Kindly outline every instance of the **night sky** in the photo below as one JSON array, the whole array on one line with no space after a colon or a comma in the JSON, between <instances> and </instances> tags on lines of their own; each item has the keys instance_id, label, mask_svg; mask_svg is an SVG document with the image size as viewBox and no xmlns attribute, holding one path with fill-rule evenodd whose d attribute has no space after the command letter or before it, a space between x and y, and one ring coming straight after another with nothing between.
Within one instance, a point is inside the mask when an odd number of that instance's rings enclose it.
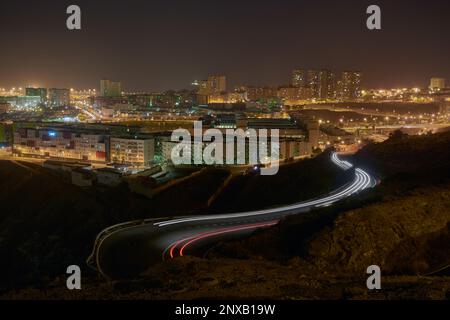
<instances>
[{"instance_id":1,"label":"night sky","mask_svg":"<svg viewBox=\"0 0 450 320\"><path fill-rule=\"evenodd\" d=\"M53 87L98 88L100 78L121 80L126 91L139 90L152 91L187 88L193 80L206 78L208 74L226 74L230 85L242 84L273 85L289 83L291 70L296 67L310 68L355 69L364 71L363 87L427 86L431 76L441 76L450 80L450 0L390 0L384 1L314 0L256 0L144 0L113 1L109 0L58 0L30 1L0 1L0 87L35 85ZM366 7L371 4L379 4L382 10L382 31L370 31L366 29ZM80 5L82 12L82 31L70 31L66 29L66 7L71 4Z\"/></svg>"}]
</instances>

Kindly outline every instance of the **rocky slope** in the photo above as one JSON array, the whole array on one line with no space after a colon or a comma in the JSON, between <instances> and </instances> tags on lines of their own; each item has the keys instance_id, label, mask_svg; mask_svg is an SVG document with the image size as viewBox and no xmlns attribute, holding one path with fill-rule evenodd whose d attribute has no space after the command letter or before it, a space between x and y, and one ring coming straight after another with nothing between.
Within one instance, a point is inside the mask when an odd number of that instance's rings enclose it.
<instances>
[{"instance_id":1,"label":"rocky slope","mask_svg":"<svg viewBox=\"0 0 450 320\"><path fill-rule=\"evenodd\" d=\"M0 299L112 299L123 299L127 300L146 299L158 300L165 299L277 299L289 300L344 299L369 300L396 299L426 299L441 300L450 298L450 278L440 277L396 276L382 276L382 290L368 291L366 285L366 275L344 277L318 272L298 259L293 259L282 264L260 259L241 260L229 259L209 259L187 258L171 260L160 264L138 279L123 281L108 282L93 279L82 282L82 291L70 291L65 288L64 279L59 279L46 288L21 290L3 295Z\"/></svg>"},{"instance_id":2,"label":"rocky slope","mask_svg":"<svg viewBox=\"0 0 450 320\"><path fill-rule=\"evenodd\" d=\"M378 265L385 273L410 274L429 272L450 261L450 238L448 232L448 227L450 223L450 188L430 188L426 190L418 190L412 195L393 200L375 204L347 212L337 218L333 224L313 237L308 245L308 259L321 269L336 268L343 272L361 273L370 265ZM443 237L442 241L437 247L432 241L438 237ZM439 256L431 254L436 251L443 251Z\"/></svg>"}]
</instances>

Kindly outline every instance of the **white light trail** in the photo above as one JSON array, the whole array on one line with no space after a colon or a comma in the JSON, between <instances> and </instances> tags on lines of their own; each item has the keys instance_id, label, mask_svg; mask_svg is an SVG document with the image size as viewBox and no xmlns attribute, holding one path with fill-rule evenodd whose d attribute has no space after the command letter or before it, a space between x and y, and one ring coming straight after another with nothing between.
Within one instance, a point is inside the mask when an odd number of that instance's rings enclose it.
<instances>
[{"instance_id":1,"label":"white light trail","mask_svg":"<svg viewBox=\"0 0 450 320\"><path fill-rule=\"evenodd\" d=\"M182 218L154 223L155 226L162 227L177 224L199 221L205 221L223 219L228 219L269 215L278 215L278 218L292 214L291 211L305 208L313 206L318 207L330 205L344 198L366 189L371 186L372 179L365 171L359 168L355 168L355 178L353 182L341 191L333 193L334 194L318 199L312 200L278 208L239 213L215 215L203 216L198 216ZM354 166L348 162L340 160L335 152L331 156L332 162L344 170L348 170Z\"/></svg>"}]
</instances>

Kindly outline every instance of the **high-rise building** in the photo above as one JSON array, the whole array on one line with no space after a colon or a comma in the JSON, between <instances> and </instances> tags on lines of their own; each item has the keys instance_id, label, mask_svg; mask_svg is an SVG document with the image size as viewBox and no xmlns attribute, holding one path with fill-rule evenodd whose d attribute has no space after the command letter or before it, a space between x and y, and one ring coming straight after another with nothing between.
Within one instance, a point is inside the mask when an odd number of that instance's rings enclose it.
<instances>
[{"instance_id":1,"label":"high-rise building","mask_svg":"<svg viewBox=\"0 0 450 320\"><path fill-rule=\"evenodd\" d=\"M335 75L332 71L325 69L319 70L315 70L295 69L292 73L292 87L308 87L312 93L311 98L320 99L328 99L335 98L336 86L336 82Z\"/></svg>"},{"instance_id":2,"label":"high-rise building","mask_svg":"<svg viewBox=\"0 0 450 320\"><path fill-rule=\"evenodd\" d=\"M49 106L55 107L68 106L70 103L70 90L66 89L50 88L48 91L49 102Z\"/></svg>"},{"instance_id":3,"label":"high-rise building","mask_svg":"<svg viewBox=\"0 0 450 320\"><path fill-rule=\"evenodd\" d=\"M443 78L431 78L430 82L430 86L429 88L433 90L437 90L444 89L445 87L445 79Z\"/></svg>"},{"instance_id":4,"label":"high-rise building","mask_svg":"<svg viewBox=\"0 0 450 320\"><path fill-rule=\"evenodd\" d=\"M218 94L226 91L226 77L222 75L211 75L213 76L209 76L207 80L197 81L198 90L198 94L205 95Z\"/></svg>"},{"instance_id":5,"label":"high-rise building","mask_svg":"<svg viewBox=\"0 0 450 320\"><path fill-rule=\"evenodd\" d=\"M361 83L362 73L358 71L345 71L341 73L341 78L338 85L339 87L338 89L339 93L338 95L340 99L349 100L360 98L361 94Z\"/></svg>"},{"instance_id":6,"label":"high-rise building","mask_svg":"<svg viewBox=\"0 0 450 320\"><path fill-rule=\"evenodd\" d=\"M122 92L121 83L122 82L107 80L104 79L100 81L100 92L101 96L106 97L116 97L121 96Z\"/></svg>"},{"instance_id":7,"label":"high-rise building","mask_svg":"<svg viewBox=\"0 0 450 320\"><path fill-rule=\"evenodd\" d=\"M207 80L197 81L194 84L198 87L196 101L200 104L206 104L211 102L209 101L215 100L217 96L226 91L226 76L220 75L210 75Z\"/></svg>"},{"instance_id":8,"label":"high-rise building","mask_svg":"<svg viewBox=\"0 0 450 320\"><path fill-rule=\"evenodd\" d=\"M47 101L47 89L45 88L35 88L29 87L25 89L25 95L28 96L38 96L41 98L41 102L43 102Z\"/></svg>"},{"instance_id":9,"label":"high-rise building","mask_svg":"<svg viewBox=\"0 0 450 320\"><path fill-rule=\"evenodd\" d=\"M319 73L318 77L319 79L318 84L318 88L316 94L318 98L323 100L326 99L331 99L335 98L336 92L335 94L336 88L336 81L335 76L333 72L329 70L320 70Z\"/></svg>"},{"instance_id":10,"label":"high-rise building","mask_svg":"<svg viewBox=\"0 0 450 320\"><path fill-rule=\"evenodd\" d=\"M209 91L210 89L212 93L218 93L226 91L226 76L220 75L213 75L208 77L208 84L207 84Z\"/></svg>"},{"instance_id":11,"label":"high-rise building","mask_svg":"<svg viewBox=\"0 0 450 320\"><path fill-rule=\"evenodd\" d=\"M316 70L308 70L307 73L307 86L312 90L313 94L313 98L319 98L320 94L320 72Z\"/></svg>"},{"instance_id":12,"label":"high-rise building","mask_svg":"<svg viewBox=\"0 0 450 320\"><path fill-rule=\"evenodd\" d=\"M293 87L304 87L306 84L306 79L307 79L306 75L306 71L302 69L294 69L292 73L292 78L291 83Z\"/></svg>"}]
</instances>

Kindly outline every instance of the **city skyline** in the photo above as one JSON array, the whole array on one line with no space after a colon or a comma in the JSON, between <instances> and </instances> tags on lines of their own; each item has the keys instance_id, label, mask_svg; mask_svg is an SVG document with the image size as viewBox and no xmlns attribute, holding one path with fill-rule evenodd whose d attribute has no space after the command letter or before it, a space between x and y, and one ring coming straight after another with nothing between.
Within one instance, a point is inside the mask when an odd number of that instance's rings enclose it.
<instances>
[{"instance_id":1,"label":"city skyline","mask_svg":"<svg viewBox=\"0 0 450 320\"><path fill-rule=\"evenodd\" d=\"M450 296L450 41L446 37L450 30L450 0L307 1L297 0L151 0L80 0L1 1L0 6L0 204L0 300L109 301L147 300L146 309L172 318L271 317L282 319L303 314L304 301L413 300L448 300ZM316 308L314 314L331 308ZM112 308L102 303L103 312Z\"/></svg>"},{"instance_id":2,"label":"city skyline","mask_svg":"<svg viewBox=\"0 0 450 320\"><path fill-rule=\"evenodd\" d=\"M46 85L42 85L43 81L39 81L32 83L28 83L23 81L17 84L6 86L0 85L0 89L6 93L10 90L16 91L22 91L26 94L27 91L47 89L65 89L85 91L92 91L102 95L102 81L108 81L119 84L120 87L115 90L119 93L129 94L138 93L152 93L174 91L197 91L203 82L208 82L210 77L225 77L227 82L226 92L239 91L241 87L256 88L267 88L280 89L289 87L293 88L300 87L313 87L316 81L320 81L319 78L313 82L304 81L302 85L296 84L296 72L315 72L319 75L325 73L329 78L326 82L334 82L334 86L337 86L344 76L344 74L351 73L359 73L361 78L360 80L360 90L383 90L406 89L428 89L432 86L429 81L436 81L443 82L443 87L446 87L448 78L437 76L430 76L421 80L420 85L412 86L387 86L371 87L366 84L366 75L360 70L354 70L346 69L338 72L334 69L322 68L293 68L287 78L288 80L282 83L275 83L271 85L264 84L244 83L237 83L225 75L218 75L208 74L203 78L195 79L189 84L184 87L180 88L169 87L162 90L155 90L147 89L137 90L130 87L120 79L113 80L104 78L98 78L97 83L91 87L83 86L68 86L56 85L50 86ZM306 75L304 79L309 79ZM234 85L230 85L230 83L235 83Z\"/></svg>"},{"instance_id":3,"label":"city skyline","mask_svg":"<svg viewBox=\"0 0 450 320\"><path fill-rule=\"evenodd\" d=\"M38 4L30 3L25 11L15 3L1 3L0 41L8 44L8 50L4 50L0 66L9 77L0 79L0 87L23 86L97 88L99 78L119 79L123 82L125 91L158 91L187 88L191 82L208 74L226 74L232 86L242 84L274 86L290 83L290 72L296 68L315 69L362 70L366 87L425 87L430 77L450 78L450 63L446 57L449 47L448 42L443 41L441 34L449 30L450 24L445 15L450 4L439 1L423 2L413 1L379 2L383 15L383 28L379 32L365 29L366 3L335 3L323 0L316 4L289 1L235 2L210 3L201 1L194 4L133 1L123 11L123 6L115 3L78 1L82 12L82 31L69 31L65 27L67 0L56 4L44 1ZM35 21L37 27L31 28L23 21Z\"/></svg>"}]
</instances>

